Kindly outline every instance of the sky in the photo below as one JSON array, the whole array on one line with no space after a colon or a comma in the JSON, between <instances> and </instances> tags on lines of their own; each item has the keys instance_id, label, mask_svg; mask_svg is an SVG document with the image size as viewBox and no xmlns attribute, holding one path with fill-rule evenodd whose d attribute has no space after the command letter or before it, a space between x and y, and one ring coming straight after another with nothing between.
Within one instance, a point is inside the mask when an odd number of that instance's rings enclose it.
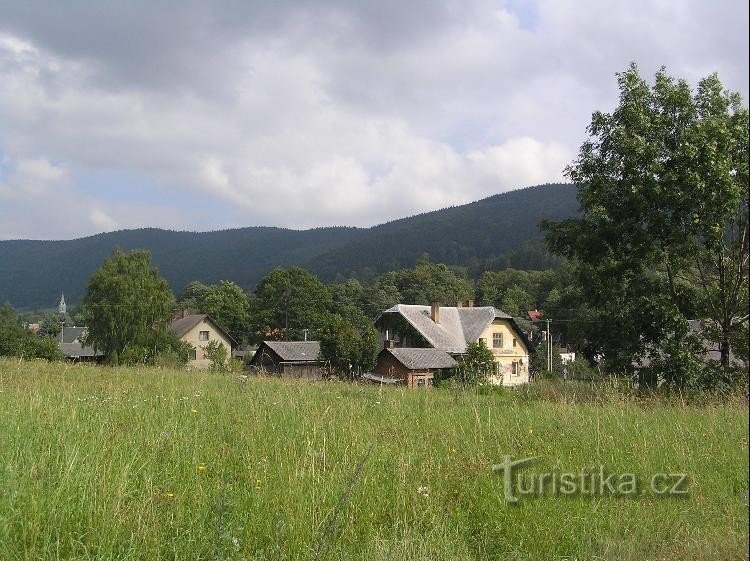
<instances>
[{"instance_id":1,"label":"sky","mask_svg":"<svg viewBox=\"0 0 750 561\"><path fill-rule=\"evenodd\" d=\"M617 103L616 75L634 61L649 80L660 67L692 84L716 71L726 87L748 97L748 4L746 0L538 0L348 0L286 1L232 0L211 2L112 0L107 2L0 0L0 239L67 239L126 228L153 227L199 231L248 226L280 226L298 229L332 225L369 226L404 216L468 202L522 187L563 180L563 168L575 158L594 110L611 111Z\"/></svg>"}]
</instances>

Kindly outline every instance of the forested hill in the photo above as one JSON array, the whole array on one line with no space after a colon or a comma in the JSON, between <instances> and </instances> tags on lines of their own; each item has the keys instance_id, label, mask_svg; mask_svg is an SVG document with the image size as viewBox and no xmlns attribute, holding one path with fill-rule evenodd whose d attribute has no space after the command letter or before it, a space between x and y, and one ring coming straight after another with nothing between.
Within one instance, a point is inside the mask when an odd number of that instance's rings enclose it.
<instances>
[{"instance_id":1,"label":"forested hill","mask_svg":"<svg viewBox=\"0 0 750 561\"><path fill-rule=\"evenodd\" d=\"M577 209L574 186L569 185L543 185L500 194L472 203L402 219L366 229L337 227L301 231L267 227L254 227L199 233L144 229L112 232L74 240L56 241L0 241L0 303L8 301L17 308L53 307L63 290L69 302L77 302L83 293L88 278L117 247L126 250L144 248L151 251L154 262L176 292L193 279L208 283L224 279L232 280L250 290L266 272L277 266L300 265L328 280L350 276L374 275L390 270L411 266L426 252L434 262L466 266L495 259L535 246L533 241L539 237L538 224L544 218L557 219L574 215Z\"/></svg>"}]
</instances>

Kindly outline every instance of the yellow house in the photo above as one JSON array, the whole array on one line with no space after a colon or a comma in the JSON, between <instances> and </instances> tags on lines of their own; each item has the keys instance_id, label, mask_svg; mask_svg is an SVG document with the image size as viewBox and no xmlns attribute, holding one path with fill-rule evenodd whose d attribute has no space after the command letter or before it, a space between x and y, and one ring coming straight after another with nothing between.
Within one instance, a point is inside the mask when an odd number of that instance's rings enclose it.
<instances>
[{"instance_id":1,"label":"yellow house","mask_svg":"<svg viewBox=\"0 0 750 561\"><path fill-rule=\"evenodd\" d=\"M227 359L231 359L233 347L237 345L233 338L220 327L207 314L196 314L188 315L183 313L181 317L176 318L171 322L170 327L182 341L187 342L192 348L190 359L188 365L195 368L209 368L210 360L206 357L205 348L210 341L217 341L224 346L227 352Z\"/></svg>"},{"instance_id":2,"label":"yellow house","mask_svg":"<svg viewBox=\"0 0 750 561\"><path fill-rule=\"evenodd\" d=\"M374 323L380 334L381 345L405 348L433 348L442 350L455 357L465 354L468 344L482 340L491 351L495 360L495 373L488 379L492 384L511 386L527 383L529 379L529 352L531 345L526 336L511 316L490 306L476 307L470 302L464 306L449 307L436 304L429 306L399 304L383 312Z\"/></svg>"}]
</instances>

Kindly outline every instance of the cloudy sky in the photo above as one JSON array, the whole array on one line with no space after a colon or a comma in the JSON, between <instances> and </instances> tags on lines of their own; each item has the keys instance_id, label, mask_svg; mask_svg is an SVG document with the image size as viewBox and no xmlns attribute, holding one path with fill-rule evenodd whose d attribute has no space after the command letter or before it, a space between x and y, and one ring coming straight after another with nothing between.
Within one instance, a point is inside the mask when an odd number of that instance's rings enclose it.
<instances>
[{"instance_id":1,"label":"cloudy sky","mask_svg":"<svg viewBox=\"0 0 750 561\"><path fill-rule=\"evenodd\" d=\"M635 60L648 77L664 64L670 73L693 82L716 70L726 85L748 97L748 0L680 1L523 0L491 1L366 0L179 2L168 1L50 2L0 0L0 238L71 238L103 231L146 226L198 230L257 225L305 228L323 225L370 225L419 212L472 201L499 192L561 179L561 169L575 156L593 109L611 110L618 100L614 74Z\"/></svg>"}]
</instances>

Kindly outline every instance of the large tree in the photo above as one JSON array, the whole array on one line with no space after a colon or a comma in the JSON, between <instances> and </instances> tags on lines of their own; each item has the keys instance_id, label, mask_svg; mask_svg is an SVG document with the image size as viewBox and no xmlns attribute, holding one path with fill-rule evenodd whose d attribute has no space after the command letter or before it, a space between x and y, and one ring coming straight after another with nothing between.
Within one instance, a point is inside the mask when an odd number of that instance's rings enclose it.
<instances>
[{"instance_id":1,"label":"large tree","mask_svg":"<svg viewBox=\"0 0 750 561\"><path fill-rule=\"evenodd\" d=\"M171 315L173 296L167 282L151 264L151 254L147 251L138 249L127 254L117 249L90 278L82 304L84 318L88 327L87 343L102 351L111 362L125 353L132 354L135 349L142 354L152 350L152 358L159 350L152 348L164 338L159 335L165 331Z\"/></svg>"},{"instance_id":2,"label":"large tree","mask_svg":"<svg viewBox=\"0 0 750 561\"><path fill-rule=\"evenodd\" d=\"M249 335L250 309L249 300L247 295L242 288L233 282L227 281L221 281L221 283L206 287L198 309L203 313L208 314L237 341L241 342L247 340Z\"/></svg>"},{"instance_id":3,"label":"large tree","mask_svg":"<svg viewBox=\"0 0 750 561\"><path fill-rule=\"evenodd\" d=\"M583 217L546 225L551 249L575 261L585 304L598 312L590 318L600 335L600 350L614 363L624 367L641 356L660 361L666 381L680 386L694 382L700 369L699 337L715 338L721 348L721 366L728 375L731 343L748 320L748 113L737 94L725 91L716 74L701 80L695 93L685 81L672 79L662 68L652 86L642 79L635 64L618 76L620 103L613 113L594 112L588 131L591 137L582 145L578 158L565 171L577 187ZM687 321L691 318L704 319L710 328L696 335Z\"/></svg>"},{"instance_id":4,"label":"large tree","mask_svg":"<svg viewBox=\"0 0 750 561\"><path fill-rule=\"evenodd\" d=\"M327 320L332 304L330 290L315 276L297 266L288 269L276 268L261 279L255 291L256 298L250 303L253 310L253 320L257 334L261 339L276 334L287 340L303 337L304 330L318 329Z\"/></svg>"}]
</instances>

